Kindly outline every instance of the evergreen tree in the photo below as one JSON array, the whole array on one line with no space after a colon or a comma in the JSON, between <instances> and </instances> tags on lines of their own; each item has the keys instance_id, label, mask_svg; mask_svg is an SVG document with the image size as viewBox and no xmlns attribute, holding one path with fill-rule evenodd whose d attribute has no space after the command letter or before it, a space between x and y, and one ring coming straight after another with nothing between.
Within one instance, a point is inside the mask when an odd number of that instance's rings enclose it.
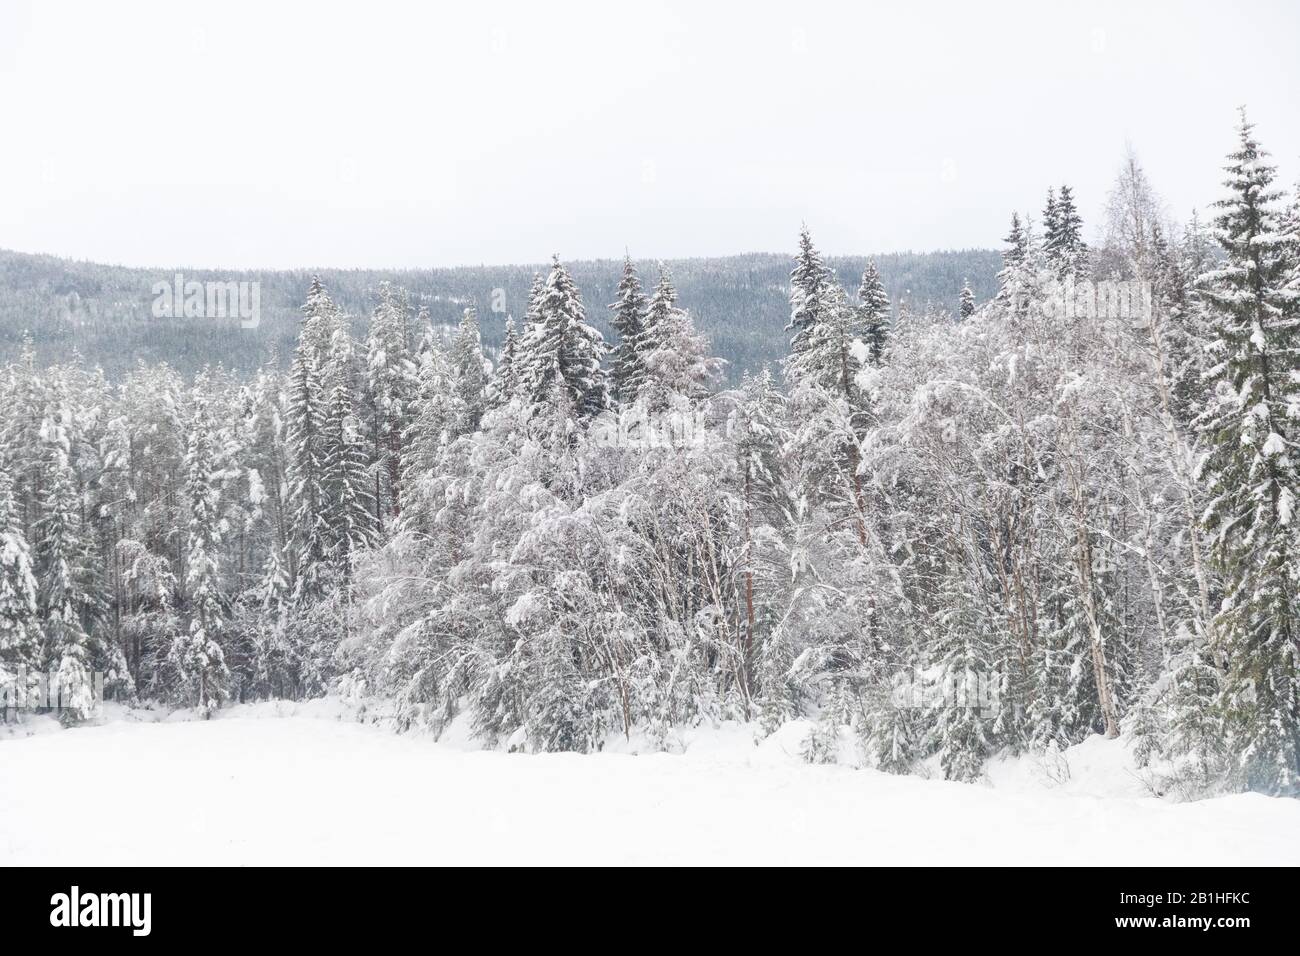
<instances>
[{"instance_id":1,"label":"evergreen tree","mask_svg":"<svg viewBox=\"0 0 1300 956\"><path fill-rule=\"evenodd\" d=\"M452 344L450 357L456 378L460 407L463 417L457 428L459 433L469 433L477 430L486 407L487 397L487 383L485 374L480 332L476 310L472 306L465 309L457 334Z\"/></svg>"},{"instance_id":2,"label":"evergreen tree","mask_svg":"<svg viewBox=\"0 0 1300 956\"><path fill-rule=\"evenodd\" d=\"M537 306L538 319L530 318L525 335L526 368L521 369L521 378L534 409L549 405L553 385L560 383L580 420L588 419L608 406L608 387L601 361L604 350L603 338L598 331L586 323L585 312L579 292L567 270L556 257Z\"/></svg>"},{"instance_id":3,"label":"evergreen tree","mask_svg":"<svg viewBox=\"0 0 1300 956\"><path fill-rule=\"evenodd\" d=\"M677 295L670 272L664 267L648 308L643 331L637 338L640 371L637 398L644 401L651 411L660 411L674 404L674 397L696 401L708 394L710 384L721 374L723 362L709 354L709 341L696 330L689 314L676 306Z\"/></svg>"},{"instance_id":4,"label":"evergreen tree","mask_svg":"<svg viewBox=\"0 0 1300 956\"><path fill-rule=\"evenodd\" d=\"M1280 235L1273 183L1274 172L1243 114L1238 144L1226 167L1229 195L1217 204L1216 235L1228 258L1221 268L1202 277L1200 294L1208 305L1214 364L1206 375L1213 392L1197 423L1207 449L1201 471L1211 499L1204 517L1224 576L1225 597L1215 625L1219 653L1227 660L1228 673L1221 701L1228 723L1231 754L1245 787L1271 793L1296 793L1300 785L1300 680L1297 673L1300 612L1297 597L1294 515L1300 477L1294 409L1300 406L1299 290L1288 284L1296 265Z\"/></svg>"},{"instance_id":5,"label":"evergreen tree","mask_svg":"<svg viewBox=\"0 0 1300 956\"><path fill-rule=\"evenodd\" d=\"M1027 283L1025 272L1031 262L1030 246L1031 240L1029 232L1022 224L1018 214L1013 212L1009 234L1002 240L1008 245L1003 254L1003 268L998 275L999 288L996 298L999 303L1008 308L1020 308L1019 301Z\"/></svg>"},{"instance_id":6,"label":"evergreen tree","mask_svg":"<svg viewBox=\"0 0 1300 956\"><path fill-rule=\"evenodd\" d=\"M1063 205L1064 199L1059 204L1054 189L1049 188L1046 204L1043 212L1042 227L1042 242L1044 251L1049 263L1055 263L1058 252L1058 247L1061 241Z\"/></svg>"},{"instance_id":7,"label":"evergreen tree","mask_svg":"<svg viewBox=\"0 0 1300 956\"><path fill-rule=\"evenodd\" d=\"M618 342L613 350L610 377L611 398L620 405L628 405L634 402L646 378L645 355L646 344L644 340L647 321L648 304L635 268L629 256L625 256L624 269L617 291L617 300L607 307L613 312L611 323L618 334Z\"/></svg>"},{"instance_id":8,"label":"evergreen tree","mask_svg":"<svg viewBox=\"0 0 1300 956\"><path fill-rule=\"evenodd\" d=\"M505 333L499 359L487 387L487 405L488 409L501 407L519 394L519 372L518 363L519 339L513 318L508 315L505 325Z\"/></svg>"},{"instance_id":9,"label":"evergreen tree","mask_svg":"<svg viewBox=\"0 0 1300 956\"><path fill-rule=\"evenodd\" d=\"M1070 187L1062 185L1056 210L1055 234L1050 244L1045 242L1045 250L1049 263L1054 266L1059 277L1065 279L1081 279L1086 277L1089 271L1087 246L1082 237L1082 220L1074 200Z\"/></svg>"},{"instance_id":10,"label":"evergreen tree","mask_svg":"<svg viewBox=\"0 0 1300 956\"><path fill-rule=\"evenodd\" d=\"M834 280L834 276L814 246L806 224L800 231L800 246L790 278L790 295L791 317L785 331L793 331L790 345L792 353L797 356L809 348L813 331L821 317L823 295L828 291Z\"/></svg>"},{"instance_id":11,"label":"evergreen tree","mask_svg":"<svg viewBox=\"0 0 1300 956\"><path fill-rule=\"evenodd\" d=\"M374 494L378 527L382 530L383 516L396 516L400 509L400 484L403 449L402 435L410 423L418 390L418 368L411 345L410 310L405 292L395 291L386 281L379 287L379 301L372 312L366 342L367 381L371 414L370 430L377 472Z\"/></svg>"},{"instance_id":12,"label":"evergreen tree","mask_svg":"<svg viewBox=\"0 0 1300 956\"><path fill-rule=\"evenodd\" d=\"M864 340L869 350L869 362L877 367L882 363L890 330L890 304L874 261L868 261L863 273L858 291L859 311L858 327L862 330Z\"/></svg>"},{"instance_id":13,"label":"evergreen tree","mask_svg":"<svg viewBox=\"0 0 1300 956\"><path fill-rule=\"evenodd\" d=\"M187 477L186 490L190 514L187 541L186 587L189 615L188 632L177 636L171 652L171 660L181 675L188 698L205 718L218 708L228 692L230 676L221 644L225 619L219 572L220 537L218 491L214 484L215 468L212 425L206 400L196 389L194 420L191 427L186 458Z\"/></svg>"},{"instance_id":14,"label":"evergreen tree","mask_svg":"<svg viewBox=\"0 0 1300 956\"><path fill-rule=\"evenodd\" d=\"M355 553L371 546L376 538L375 513L366 475L367 461L364 442L353 404L353 390L347 373L351 363L347 345L340 341L328 371L327 383L328 400L321 429L321 488L327 539L327 553L330 564L336 569L345 585L350 579L352 559Z\"/></svg>"},{"instance_id":15,"label":"evergreen tree","mask_svg":"<svg viewBox=\"0 0 1300 956\"><path fill-rule=\"evenodd\" d=\"M329 359L329 338L324 338L325 330L335 321L336 309L315 278L304 310L304 317L291 369L287 410L288 480L288 499L293 539L291 554L295 596L301 600L317 596L324 591L323 575L327 567L330 547L324 481L324 457L323 432L326 415L326 397L323 382Z\"/></svg>"},{"instance_id":16,"label":"evergreen tree","mask_svg":"<svg viewBox=\"0 0 1300 956\"><path fill-rule=\"evenodd\" d=\"M20 525L12 493L12 480L8 471L0 464L0 717L4 717L5 693L11 690L23 695L41 669L40 651L41 637L37 614L37 584L34 575L29 545Z\"/></svg>"},{"instance_id":17,"label":"evergreen tree","mask_svg":"<svg viewBox=\"0 0 1300 956\"><path fill-rule=\"evenodd\" d=\"M71 443L68 429L71 413L62 395L58 395L42 427L45 448L44 493L36 534L40 616L44 626L47 665L54 673L61 706L60 718L67 723L87 719L96 708L91 681L90 630L103 614L103 604L91 538L83 520L82 503L70 458Z\"/></svg>"},{"instance_id":18,"label":"evergreen tree","mask_svg":"<svg viewBox=\"0 0 1300 956\"><path fill-rule=\"evenodd\" d=\"M976 310L974 295L967 282L964 278L959 300L959 320L966 321L972 318Z\"/></svg>"}]
</instances>

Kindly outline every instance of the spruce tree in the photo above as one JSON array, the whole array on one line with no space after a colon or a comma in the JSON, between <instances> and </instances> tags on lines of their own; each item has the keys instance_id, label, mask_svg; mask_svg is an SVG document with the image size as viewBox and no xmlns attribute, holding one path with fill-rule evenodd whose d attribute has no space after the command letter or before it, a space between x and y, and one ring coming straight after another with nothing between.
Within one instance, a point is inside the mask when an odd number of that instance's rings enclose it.
<instances>
[{"instance_id":1,"label":"spruce tree","mask_svg":"<svg viewBox=\"0 0 1300 956\"><path fill-rule=\"evenodd\" d=\"M352 558L355 553L372 546L376 538L376 525L372 494L367 479L367 458L359 421L353 405L353 390L348 375L349 357L344 347L335 356L328 370L327 383L328 398L321 430L321 486L328 559L346 585L350 580Z\"/></svg>"},{"instance_id":2,"label":"spruce tree","mask_svg":"<svg viewBox=\"0 0 1300 956\"><path fill-rule=\"evenodd\" d=\"M1228 258L1222 267L1202 277L1200 294L1208 306L1213 364L1206 376L1212 394L1197 423L1207 451L1200 471L1211 501L1203 516L1224 578L1223 606L1214 623L1218 653L1227 661L1227 679L1221 698L1228 729L1230 753L1244 787L1270 793L1296 793L1300 788L1300 680L1297 671L1297 650L1300 639L1300 605L1297 601L1295 513L1300 477L1294 409L1300 406L1299 290L1289 283L1297 266L1280 232L1274 202L1280 194L1272 185L1274 172L1243 113L1237 149L1228 156L1228 196L1217 203L1216 236Z\"/></svg>"},{"instance_id":3,"label":"spruce tree","mask_svg":"<svg viewBox=\"0 0 1300 956\"><path fill-rule=\"evenodd\" d=\"M1054 266L1060 278L1078 280L1086 277L1089 271L1087 246L1082 237L1082 221L1069 186L1062 185L1056 211L1055 233L1051 246L1045 245L1049 263Z\"/></svg>"},{"instance_id":4,"label":"spruce tree","mask_svg":"<svg viewBox=\"0 0 1300 956\"><path fill-rule=\"evenodd\" d=\"M493 372L487 387L487 408L497 408L509 403L511 399L517 396L519 388L519 374L518 361L519 339L513 317L507 316L503 343L497 364Z\"/></svg>"},{"instance_id":5,"label":"spruce tree","mask_svg":"<svg viewBox=\"0 0 1300 956\"><path fill-rule=\"evenodd\" d=\"M785 331L793 333L790 344L791 352L797 356L809 348L814 329L821 317L823 297L833 283L834 277L813 244L809 230L805 224L801 229L799 242L800 246L790 278L790 295L791 317Z\"/></svg>"},{"instance_id":6,"label":"spruce tree","mask_svg":"<svg viewBox=\"0 0 1300 956\"><path fill-rule=\"evenodd\" d=\"M215 458L213 428L206 400L196 389L194 418L191 426L186 457L187 478L185 487L190 513L187 538L186 590L189 624L187 632L177 635L171 653L171 660L182 676L188 699L206 719L218 708L228 692L230 677L221 643L224 635L225 617L219 570L220 542L218 491L214 484Z\"/></svg>"},{"instance_id":7,"label":"spruce tree","mask_svg":"<svg viewBox=\"0 0 1300 956\"><path fill-rule=\"evenodd\" d=\"M529 321L523 345L527 364L520 372L523 383L534 409L550 406L552 388L558 383L563 387L579 419L585 420L608 407L608 385L601 361L605 349L602 335L586 322L581 296L569 273L556 256L550 273L537 305L537 318Z\"/></svg>"},{"instance_id":8,"label":"spruce tree","mask_svg":"<svg viewBox=\"0 0 1300 956\"><path fill-rule=\"evenodd\" d=\"M607 307L613 312L611 323L618 334L618 342L613 350L610 377L611 398L620 405L629 405L634 402L646 376L644 351L646 346L644 339L647 320L648 304L635 268L629 256L625 256L624 268L617 291L617 300Z\"/></svg>"},{"instance_id":9,"label":"spruce tree","mask_svg":"<svg viewBox=\"0 0 1300 956\"><path fill-rule=\"evenodd\" d=\"M464 310L461 322L451 347L450 357L454 371L462 416L457 428L458 432L467 434L477 430L486 407L487 397L486 391L487 383L485 374L480 332L476 309L471 306Z\"/></svg>"},{"instance_id":10,"label":"spruce tree","mask_svg":"<svg viewBox=\"0 0 1300 956\"><path fill-rule=\"evenodd\" d=\"M329 339L324 338L325 331L335 320L336 310L318 281L314 279L307 302L291 369L287 407L288 485L288 507L293 538L291 553L295 598L305 600L319 596L324 590L323 576L328 566L330 545L326 514L323 432L326 415L326 396L323 383L329 360Z\"/></svg>"},{"instance_id":11,"label":"spruce tree","mask_svg":"<svg viewBox=\"0 0 1300 956\"><path fill-rule=\"evenodd\" d=\"M869 362L877 367L882 363L890 331L890 303L874 261L868 261L863 273L858 291L859 313L858 325L869 350Z\"/></svg>"},{"instance_id":12,"label":"spruce tree","mask_svg":"<svg viewBox=\"0 0 1300 956\"><path fill-rule=\"evenodd\" d=\"M57 396L41 429L45 437L45 463L42 485L44 491L36 533L40 613L46 640L46 664L54 674L61 706L60 719L70 723L88 718L96 707L91 684L89 629L102 617L103 605L91 538L82 516L82 501L69 457L70 447L68 428L71 413L62 396Z\"/></svg>"},{"instance_id":13,"label":"spruce tree","mask_svg":"<svg viewBox=\"0 0 1300 956\"><path fill-rule=\"evenodd\" d=\"M377 471L374 495L377 521L381 528L385 516L396 516L400 509L400 481L403 451L402 434L410 424L418 388L418 368L411 344L414 333L410 327L410 309L404 292L396 291L386 282L380 285L378 302L371 314L366 343L367 382L370 408L370 431Z\"/></svg>"},{"instance_id":14,"label":"spruce tree","mask_svg":"<svg viewBox=\"0 0 1300 956\"><path fill-rule=\"evenodd\" d=\"M976 310L975 302L973 293L969 286L968 280L964 279L959 299L959 320L966 321L972 318Z\"/></svg>"},{"instance_id":15,"label":"spruce tree","mask_svg":"<svg viewBox=\"0 0 1300 956\"><path fill-rule=\"evenodd\" d=\"M5 705L4 694L11 689L20 694L26 691L41 669L40 651L41 636L37 615L37 588L29 545L21 527L12 492L12 480L8 471L0 464L0 719Z\"/></svg>"}]
</instances>

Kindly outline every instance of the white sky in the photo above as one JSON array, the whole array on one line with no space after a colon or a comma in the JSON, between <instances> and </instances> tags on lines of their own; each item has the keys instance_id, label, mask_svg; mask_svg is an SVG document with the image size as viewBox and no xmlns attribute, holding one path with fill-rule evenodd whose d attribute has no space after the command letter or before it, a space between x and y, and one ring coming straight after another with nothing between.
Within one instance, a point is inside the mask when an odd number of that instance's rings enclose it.
<instances>
[{"instance_id":1,"label":"white sky","mask_svg":"<svg viewBox=\"0 0 1300 956\"><path fill-rule=\"evenodd\" d=\"M1012 209L1039 211L1048 184L1070 183L1094 227L1127 141L1178 218L1218 195L1222 157L1232 144L1236 105L1246 102L1288 185L1300 169L1300 4L1289 2L890 3L742 2L320 3L79 3L0 1L0 247L132 265L234 267L342 266L393 267L541 261L557 250L564 258L689 256L791 250L802 219L825 252L844 253L998 245Z\"/></svg>"}]
</instances>

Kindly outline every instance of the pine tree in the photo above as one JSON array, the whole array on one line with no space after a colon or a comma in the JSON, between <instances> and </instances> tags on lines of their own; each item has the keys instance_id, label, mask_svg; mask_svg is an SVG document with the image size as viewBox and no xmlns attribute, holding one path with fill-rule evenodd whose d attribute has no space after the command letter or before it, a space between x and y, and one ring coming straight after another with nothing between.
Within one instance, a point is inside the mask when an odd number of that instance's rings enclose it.
<instances>
[{"instance_id":1,"label":"pine tree","mask_svg":"<svg viewBox=\"0 0 1300 956\"><path fill-rule=\"evenodd\" d=\"M791 273L791 286L790 295L791 317L785 331L793 331L790 346L792 354L798 356L810 347L813 331L821 317L823 295L828 291L834 280L833 272L826 267L820 254L813 245L809 230L805 224L800 231L800 249L795 258L795 266Z\"/></svg>"},{"instance_id":2,"label":"pine tree","mask_svg":"<svg viewBox=\"0 0 1300 956\"><path fill-rule=\"evenodd\" d=\"M1087 246L1082 237L1082 221L1069 186L1062 185L1057 205L1055 234L1050 245L1045 243L1045 249L1050 264L1054 266L1060 278L1078 280L1086 277L1089 271Z\"/></svg>"},{"instance_id":3,"label":"pine tree","mask_svg":"<svg viewBox=\"0 0 1300 956\"><path fill-rule=\"evenodd\" d=\"M24 694L41 669L40 651L41 636L37 615L37 588L29 545L20 525L12 493L12 480L8 471L0 464L0 718L3 714L5 693L11 689L18 694Z\"/></svg>"},{"instance_id":4,"label":"pine tree","mask_svg":"<svg viewBox=\"0 0 1300 956\"><path fill-rule=\"evenodd\" d=\"M82 503L69 457L71 446L68 428L71 414L63 396L57 394L42 427L45 448L44 493L36 532L40 616L44 625L47 664L55 674L64 722L88 719L95 707L91 683L89 630L102 616L103 605L91 538L82 518Z\"/></svg>"},{"instance_id":5,"label":"pine tree","mask_svg":"<svg viewBox=\"0 0 1300 956\"><path fill-rule=\"evenodd\" d=\"M486 391L487 383L485 374L480 332L476 310L472 306L465 309L457 334L452 343L450 357L456 378L456 386L463 418L457 427L457 432L467 434L477 430L486 407L487 395Z\"/></svg>"},{"instance_id":6,"label":"pine tree","mask_svg":"<svg viewBox=\"0 0 1300 956\"><path fill-rule=\"evenodd\" d=\"M695 401L708 394L709 387L721 372L723 361L709 355L709 341L696 330L689 314L676 306L677 294L669 269L661 266L660 278L648 308L642 333L637 338L640 371L637 398L645 401L650 411L660 411L674 404L674 397Z\"/></svg>"},{"instance_id":7,"label":"pine tree","mask_svg":"<svg viewBox=\"0 0 1300 956\"><path fill-rule=\"evenodd\" d=\"M1216 235L1228 258L1223 267L1202 277L1200 293L1209 308L1214 363L1206 376L1214 391L1197 424L1207 449L1200 473L1211 497L1204 519L1224 576L1225 594L1222 609L1214 623L1219 651L1229 668L1221 702L1228 722L1231 753L1245 787L1269 793L1296 793L1300 786L1300 679L1297 674L1300 610L1297 603L1294 516L1300 471L1293 411L1300 406L1300 290L1288 285L1296 265L1282 239L1273 203L1279 194L1272 186L1274 172L1243 114L1237 147L1226 166L1229 195L1217 204Z\"/></svg>"},{"instance_id":8,"label":"pine tree","mask_svg":"<svg viewBox=\"0 0 1300 956\"><path fill-rule=\"evenodd\" d=\"M325 339L325 331L335 322L336 310L318 281L313 278L291 370L287 411L288 479L288 505L293 533L292 562L295 595L300 601L323 594L330 545L326 514L323 432L326 415L326 396L322 379L328 371L330 337Z\"/></svg>"},{"instance_id":9,"label":"pine tree","mask_svg":"<svg viewBox=\"0 0 1300 956\"><path fill-rule=\"evenodd\" d=\"M1049 263L1055 264L1058 253L1058 247L1061 241L1063 205L1063 200L1059 204L1054 189L1049 188L1042 221L1042 241L1044 252Z\"/></svg>"},{"instance_id":10,"label":"pine tree","mask_svg":"<svg viewBox=\"0 0 1300 956\"><path fill-rule=\"evenodd\" d=\"M973 293L969 286L968 280L964 279L959 300L959 317L961 321L966 321L972 318L976 310L975 302Z\"/></svg>"},{"instance_id":11,"label":"pine tree","mask_svg":"<svg viewBox=\"0 0 1300 956\"><path fill-rule=\"evenodd\" d=\"M327 536L327 557L345 585L350 581L351 562L354 554L371 546L376 541L376 524L372 496L368 488L366 451L353 403L353 390L348 374L350 359L346 345L339 343L327 374L328 399L321 431L321 487Z\"/></svg>"},{"instance_id":12,"label":"pine tree","mask_svg":"<svg viewBox=\"0 0 1300 956\"><path fill-rule=\"evenodd\" d=\"M213 482L215 469L213 428L206 400L196 389L194 418L191 426L186 457L186 494L190 513L187 540L186 588L189 621L188 632L177 635L170 656L182 679L187 697L206 719L218 708L228 692L230 677L221 643L224 635L225 618L219 571L220 542L218 492Z\"/></svg>"},{"instance_id":13,"label":"pine tree","mask_svg":"<svg viewBox=\"0 0 1300 956\"><path fill-rule=\"evenodd\" d=\"M1018 214L1013 212L1010 231L1003 241L1008 244L1002 255L1004 268L998 273L999 288L996 298L998 302L1006 308L1018 310L1024 306L1021 301L1027 282L1025 272L1031 261L1030 247L1031 239L1029 232L1022 224Z\"/></svg>"},{"instance_id":14,"label":"pine tree","mask_svg":"<svg viewBox=\"0 0 1300 956\"><path fill-rule=\"evenodd\" d=\"M617 300L607 307L613 312L611 323L620 338L613 350L610 377L611 398L620 405L629 405L634 402L646 377L644 340L647 322L648 304L635 268L629 256L625 256L624 269L617 291Z\"/></svg>"},{"instance_id":15,"label":"pine tree","mask_svg":"<svg viewBox=\"0 0 1300 956\"><path fill-rule=\"evenodd\" d=\"M882 283L874 261L869 261L864 270L858 292L860 318L858 324L869 350L869 362L877 367L882 363L890 331L890 302Z\"/></svg>"},{"instance_id":16,"label":"pine tree","mask_svg":"<svg viewBox=\"0 0 1300 956\"><path fill-rule=\"evenodd\" d=\"M601 361L604 351L603 339L598 331L585 322L585 312L579 292L567 270L556 257L537 306L537 319L530 318L523 342L527 365L521 371L521 378L534 409L549 405L552 387L558 382L563 386L580 420L586 420L608 407L608 387Z\"/></svg>"},{"instance_id":17,"label":"pine tree","mask_svg":"<svg viewBox=\"0 0 1300 956\"><path fill-rule=\"evenodd\" d=\"M517 364L519 360L519 339L513 317L507 316L503 343L499 358L487 387L487 408L492 409L501 407L519 394L519 369Z\"/></svg>"},{"instance_id":18,"label":"pine tree","mask_svg":"<svg viewBox=\"0 0 1300 956\"><path fill-rule=\"evenodd\" d=\"M379 301L372 312L366 342L367 382L371 415L370 430L377 471L374 493L377 523L381 530L384 516L397 516L400 509L400 481L402 470L403 432L409 426L418 389L418 367L411 347L410 310L405 292L395 290L386 282L379 287Z\"/></svg>"}]
</instances>

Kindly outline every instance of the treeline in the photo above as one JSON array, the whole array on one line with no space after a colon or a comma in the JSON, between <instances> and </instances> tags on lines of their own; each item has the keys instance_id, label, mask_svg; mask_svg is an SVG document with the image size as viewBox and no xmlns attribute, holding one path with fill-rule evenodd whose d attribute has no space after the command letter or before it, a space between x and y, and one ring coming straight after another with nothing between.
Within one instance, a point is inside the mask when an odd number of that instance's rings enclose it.
<instances>
[{"instance_id":1,"label":"treeline","mask_svg":"<svg viewBox=\"0 0 1300 956\"><path fill-rule=\"evenodd\" d=\"M23 331L31 334L38 362L60 361L75 351L90 365L101 367L114 381L141 365L166 363L189 378L209 364L250 376L274 357L286 364L297 340L301 298L313 274L301 271L234 272L133 269L0 251L0 363L20 357ZM726 381L738 385L742 372L777 366L788 345L782 330L788 317L788 260L780 255L757 254L668 262L683 302L727 364ZM453 333L465 307L474 307L481 317L483 346L493 360L503 341L506 315L521 322L536 265L403 271L325 270L318 275L349 319L350 332L363 339L368 316L383 280L406 289L414 310L427 309L430 321L445 334ZM965 250L948 252L887 254L874 259L893 302L920 312L930 307L954 312L957 293L967 279L980 302L994 295L999 259L995 250ZM153 283L173 280L177 271L188 281L258 281L261 285L261 321L257 328L241 328L239 320L157 318L151 312ZM619 260L574 263L570 273L591 302L611 301L623 269ZM859 275L866 260L852 257L830 261L843 275ZM609 338L611 332L604 310L593 310L591 324ZM641 272L654 270L656 263L638 262Z\"/></svg>"},{"instance_id":2,"label":"treeline","mask_svg":"<svg viewBox=\"0 0 1300 956\"><path fill-rule=\"evenodd\" d=\"M873 767L907 773L931 761L950 779L975 780L995 753L1039 752L1049 759L1092 734L1126 735L1157 786L1192 796L1232 787L1295 795L1300 727L1294 507L1300 403L1300 207L1272 187L1273 172L1244 119L1212 230L1168 227L1139 165L1127 165L1103 249L1088 249L1070 191L1053 192L1038 223L1014 216L995 295L981 307L967 288L954 309L895 315L877 267L846 275L827 266L805 229L790 277L783 366L721 390L722 363L680 303L670 270L646 277L627 261L608 310L613 345L597 330L572 274L558 260L532 280L518 327L507 327L497 363L485 362L477 312L468 308L445 342L401 288L382 285L361 338L322 282L311 282L288 371L271 362L248 381L208 369L189 383L166 365L138 369L116 384L76 363L40 368L30 355L5 369L0 525L0 665L15 674L45 667L70 680L91 667L108 671L110 690L213 709L227 700L337 693L384 702L399 725L440 729L463 714L483 742L531 750L591 750L633 731L669 747L675 726L746 719L768 733L796 716L812 719L804 756L825 762L855 744Z\"/></svg>"}]
</instances>

